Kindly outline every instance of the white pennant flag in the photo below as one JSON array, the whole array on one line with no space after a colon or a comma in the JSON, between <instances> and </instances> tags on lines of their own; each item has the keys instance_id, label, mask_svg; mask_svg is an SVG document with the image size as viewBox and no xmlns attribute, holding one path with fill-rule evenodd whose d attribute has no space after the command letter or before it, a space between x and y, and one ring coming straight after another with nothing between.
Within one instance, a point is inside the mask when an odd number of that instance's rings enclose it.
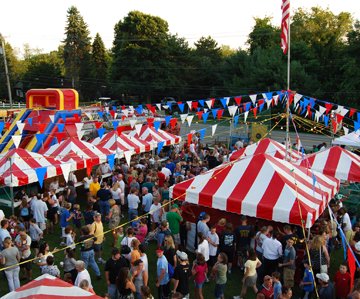
<instances>
[{"instance_id":1,"label":"white pennant flag","mask_svg":"<svg viewBox=\"0 0 360 299\"><path fill-rule=\"evenodd\" d=\"M127 118L129 114L129 110L127 109L126 109L122 110L122 111Z\"/></svg>"},{"instance_id":2,"label":"white pennant flag","mask_svg":"<svg viewBox=\"0 0 360 299\"><path fill-rule=\"evenodd\" d=\"M279 95L276 95L272 98L274 98L275 105L279 104L278 103Z\"/></svg>"},{"instance_id":3,"label":"white pennant flag","mask_svg":"<svg viewBox=\"0 0 360 299\"><path fill-rule=\"evenodd\" d=\"M267 105L267 108L268 110L272 102L272 99L266 99L265 101Z\"/></svg>"},{"instance_id":4,"label":"white pennant flag","mask_svg":"<svg viewBox=\"0 0 360 299\"><path fill-rule=\"evenodd\" d=\"M343 125L344 134L347 135L349 133L349 129L344 126Z\"/></svg>"},{"instance_id":5,"label":"white pennant flag","mask_svg":"<svg viewBox=\"0 0 360 299\"><path fill-rule=\"evenodd\" d=\"M167 105L163 105L163 108L167 110L169 109L169 106Z\"/></svg>"},{"instance_id":6,"label":"white pennant flag","mask_svg":"<svg viewBox=\"0 0 360 299\"><path fill-rule=\"evenodd\" d=\"M321 115L319 111L315 111L315 121L318 122L319 122L319 118Z\"/></svg>"},{"instance_id":7,"label":"white pennant flag","mask_svg":"<svg viewBox=\"0 0 360 299\"><path fill-rule=\"evenodd\" d=\"M212 100L207 100L206 103L209 109L211 109L212 104Z\"/></svg>"},{"instance_id":8,"label":"white pennant flag","mask_svg":"<svg viewBox=\"0 0 360 299\"><path fill-rule=\"evenodd\" d=\"M80 141L84 135L85 131L79 131L77 132L78 138Z\"/></svg>"},{"instance_id":9,"label":"white pennant flag","mask_svg":"<svg viewBox=\"0 0 360 299\"><path fill-rule=\"evenodd\" d=\"M108 113L109 113L109 107L105 107L105 112Z\"/></svg>"},{"instance_id":10,"label":"white pennant flag","mask_svg":"<svg viewBox=\"0 0 360 299\"><path fill-rule=\"evenodd\" d=\"M91 113L87 112L85 112L85 115L89 118L87 119L92 120L92 116Z\"/></svg>"},{"instance_id":11,"label":"white pennant flag","mask_svg":"<svg viewBox=\"0 0 360 299\"><path fill-rule=\"evenodd\" d=\"M338 105L337 110L336 108L335 113L341 114L341 112L344 107L345 106Z\"/></svg>"},{"instance_id":12,"label":"white pennant flag","mask_svg":"<svg viewBox=\"0 0 360 299\"><path fill-rule=\"evenodd\" d=\"M319 106L319 111L321 117L324 113L325 113L326 109L325 107Z\"/></svg>"},{"instance_id":13,"label":"white pennant flag","mask_svg":"<svg viewBox=\"0 0 360 299\"><path fill-rule=\"evenodd\" d=\"M158 103L156 105L159 111L160 109L161 111L161 105L162 104Z\"/></svg>"},{"instance_id":14,"label":"white pennant flag","mask_svg":"<svg viewBox=\"0 0 360 299\"><path fill-rule=\"evenodd\" d=\"M228 106L228 109L230 116L234 116L235 115L238 108L239 107L234 105L232 106Z\"/></svg>"},{"instance_id":15,"label":"white pennant flag","mask_svg":"<svg viewBox=\"0 0 360 299\"><path fill-rule=\"evenodd\" d=\"M188 115L189 114L180 114L180 118L183 125L185 121Z\"/></svg>"},{"instance_id":16,"label":"white pennant flag","mask_svg":"<svg viewBox=\"0 0 360 299\"><path fill-rule=\"evenodd\" d=\"M190 127L193 119L194 117L194 115L189 115L186 119L188 123L189 128Z\"/></svg>"},{"instance_id":17,"label":"white pennant flag","mask_svg":"<svg viewBox=\"0 0 360 299\"><path fill-rule=\"evenodd\" d=\"M53 115L49 115L49 117L52 123L54 123L54 120L55 116Z\"/></svg>"},{"instance_id":18,"label":"white pennant flag","mask_svg":"<svg viewBox=\"0 0 360 299\"><path fill-rule=\"evenodd\" d=\"M266 94L264 93L262 93L263 99L266 100L267 98Z\"/></svg>"},{"instance_id":19,"label":"white pennant flag","mask_svg":"<svg viewBox=\"0 0 360 299\"><path fill-rule=\"evenodd\" d=\"M305 119L308 115L308 110L307 110L305 115L304 117Z\"/></svg>"},{"instance_id":20,"label":"white pennant flag","mask_svg":"<svg viewBox=\"0 0 360 299\"><path fill-rule=\"evenodd\" d=\"M137 119L129 119L130 125L132 129L133 129L137 122Z\"/></svg>"},{"instance_id":21,"label":"white pennant flag","mask_svg":"<svg viewBox=\"0 0 360 299\"><path fill-rule=\"evenodd\" d=\"M250 98L254 106L255 106L257 95L258 94L252 94L254 95L249 95Z\"/></svg>"},{"instance_id":22,"label":"white pennant flag","mask_svg":"<svg viewBox=\"0 0 360 299\"><path fill-rule=\"evenodd\" d=\"M192 101L188 101L186 102L190 110L192 109Z\"/></svg>"},{"instance_id":23,"label":"white pennant flag","mask_svg":"<svg viewBox=\"0 0 360 299\"><path fill-rule=\"evenodd\" d=\"M244 122L246 122L249 112L250 111L246 111L244 114Z\"/></svg>"},{"instance_id":24,"label":"white pennant flag","mask_svg":"<svg viewBox=\"0 0 360 299\"><path fill-rule=\"evenodd\" d=\"M18 148L22 137L21 135L13 135L12 138L14 144L16 148Z\"/></svg>"},{"instance_id":25,"label":"white pennant flag","mask_svg":"<svg viewBox=\"0 0 360 299\"><path fill-rule=\"evenodd\" d=\"M212 126L212 135L213 137L215 133L217 128L217 124L213 125Z\"/></svg>"},{"instance_id":26,"label":"white pennant flag","mask_svg":"<svg viewBox=\"0 0 360 299\"><path fill-rule=\"evenodd\" d=\"M341 114L343 116L344 116L350 111L348 109L344 108L338 113Z\"/></svg>"},{"instance_id":27,"label":"white pennant flag","mask_svg":"<svg viewBox=\"0 0 360 299\"><path fill-rule=\"evenodd\" d=\"M225 97L226 101L226 106L228 106L230 99L230 97Z\"/></svg>"},{"instance_id":28,"label":"white pennant flag","mask_svg":"<svg viewBox=\"0 0 360 299\"><path fill-rule=\"evenodd\" d=\"M124 154L126 161L128 165L129 166L130 166L131 158L133 152L131 151L125 151Z\"/></svg>"},{"instance_id":29,"label":"white pennant flag","mask_svg":"<svg viewBox=\"0 0 360 299\"><path fill-rule=\"evenodd\" d=\"M26 124L24 123L18 122L17 125L18 129L20 133L20 135L21 135Z\"/></svg>"},{"instance_id":30,"label":"white pennant flag","mask_svg":"<svg viewBox=\"0 0 360 299\"><path fill-rule=\"evenodd\" d=\"M296 105L300 100L303 96L303 95L297 93L296 95L295 93L294 100L294 106L296 106Z\"/></svg>"},{"instance_id":31,"label":"white pennant flag","mask_svg":"<svg viewBox=\"0 0 360 299\"><path fill-rule=\"evenodd\" d=\"M134 111L134 107L130 105L129 107L129 111L133 112Z\"/></svg>"},{"instance_id":32,"label":"white pennant flag","mask_svg":"<svg viewBox=\"0 0 360 299\"><path fill-rule=\"evenodd\" d=\"M75 123L77 130L77 131L81 131L84 125L84 123L80 122L82 123Z\"/></svg>"},{"instance_id":33,"label":"white pennant flag","mask_svg":"<svg viewBox=\"0 0 360 299\"><path fill-rule=\"evenodd\" d=\"M114 114L114 119L117 119L118 113L116 111Z\"/></svg>"},{"instance_id":34,"label":"white pennant flag","mask_svg":"<svg viewBox=\"0 0 360 299\"><path fill-rule=\"evenodd\" d=\"M141 132L142 126L142 124L136 124L135 127L136 132L139 137Z\"/></svg>"},{"instance_id":35,"label":"white pennant flag","mask_svg":"<svg viewBox=\"0 0 360 299\"><path fill-rule=\"evenodd\" d=\"M71 163L63 163L61 164L60 165L60 166L62 170L63 176L67 184L69 176L69 175L71 171Z\"/></svg>"},{"instance_id":36,"label":"white pennant flag","mask_svg":"<svg viewBox=\"0 0 360 299\"><path fill-rule=\"evenodd\" d=\"M207 113L209 109L208 108L204 108L204 113Z\"/></svg>"}]
</instances>

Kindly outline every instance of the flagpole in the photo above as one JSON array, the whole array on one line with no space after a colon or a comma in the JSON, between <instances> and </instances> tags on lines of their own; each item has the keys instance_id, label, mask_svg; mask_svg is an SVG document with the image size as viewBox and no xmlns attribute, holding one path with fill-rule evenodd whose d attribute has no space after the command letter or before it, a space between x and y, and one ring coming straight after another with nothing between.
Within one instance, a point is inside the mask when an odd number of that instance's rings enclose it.
<instances>
[{"instance_id":1,"label":"flagpole","mask_svg":"<svg viewBox=\"0 0 360 299\"><path fill-rule=\"evenodd\" d=\"M289 12L288 23L288 33L287 31L288 36L287 41L288 45L287 54L287 89L286 114L286 140L285 144L286 148L285 160L288 161L288 157L289 153L288 152L290 148L289 139L289 128L290 120L289 122L290 114L290 107L289 103L290 97L289 93L290 91L290 48L291 43L290 36L290 14Z\"/></svg>"}]
</instances>

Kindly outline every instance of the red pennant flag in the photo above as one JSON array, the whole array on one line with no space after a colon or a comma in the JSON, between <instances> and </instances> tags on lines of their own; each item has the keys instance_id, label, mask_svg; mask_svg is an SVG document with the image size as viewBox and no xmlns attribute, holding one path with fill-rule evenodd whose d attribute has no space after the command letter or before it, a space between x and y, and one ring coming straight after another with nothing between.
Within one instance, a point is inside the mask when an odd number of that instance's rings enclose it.
<instances>
[{"instance_id":1,"label":"red pennant flag","mask_svg":"<svg viewBox=\"0 0 360 299\"><path fill-rule=\"evenodd\" d=\"M223 114L224 110L222 109L218 109L217 114L217 119L220 120Z\"/></svg>"},{"instance_id":2,"label":"red pennant flag","mask_svg":"<svg viewBox=\"0 0 360 299\"><path fill-rule=\"evenodd\" d=\"M355 112L356 112L358 111L354 108L350 108L349 117L352 117L353 116Z\"/></svg>"},{"instance_id":3,"label":"red pennant flag","mask_svg":"<svg viewBox=\"0 0 360 299\"><path fill-rule=\"evenodd\" d=\"M80 116L78 114L74 114L75 122L78 122L76 123L80 122Z\"/></svg>"},{"instance_id":4,"label":"red pennant flag","mask_svg":"<svg viewBox=\"0 0 360 299\"><path fill-rule=\"evenodd\" d=\"M102 122L100 122L96 121L95 123L96 129L98 129L102 126Z\"/></svg>"},{"instance_id":5,"label":"red pennant flag","mask_svg":"<svg viewBox=\"0 0 360 299\"><path fill-rule=\"evenodd\" d=\"M150 104L146 104L147 109L150 110L151 110L151 106L153 105Z\"/></svg>"},{"instance_id":6,"label":"red pennant flag","mask_svg":"<svg viewBox=\"0 0 360 299\"><path fill-rule=\"evenodd\" d=\"M121 110L125 110L126 109L125 105L122 105L121 108Z\"/></svg>"},{"instance_id":7,"label":"red pennant flag","mask_svg":"<svg viewBox=\"0 0 360 299\"><path fill-rule=\"evenodd\" d=\"M351 278L350 285L350 291L353 287L355 274L356 268L356 262L353 254L349 247L347 251L348 260L349 270Z\"/></svg>"},{"instance_id":8,"label":"red pennant flag","mask_svg":"<svg viewBox=\"0 0 360 299\"><path fill-rule=\"evenodd\" d=\"M198 117L198 120L202 120L203 111L199 111L195 113L197 114Z\"/></svg>"},{"instance_id":9,"label":"red pennant flag","mask_svg":"<svg viewBox=\"0 0 360 299\"><path fill-rule=\"evenodd\" d=\"M176 124L177 124L177 119L176 118L172 118L170 121L170 125L172 129L174 129Z\"/></svg>"},{"instance_id":10,"label":"red pennant flag","mask_svg":"<svg viewBox=\"0 0 360 299\"><path fill-rule=\"evenodd\" d=\"M192 102L192 107L193 109L197 109L198 107L198 102Z\"/></svg>"},{"instance_id":11,"label":"red pennant flag","mask_svg":"<svg viewBox=\"0 0 360 299\"><path fill-rule=\"evenodd\" d=\"M215 102L215 98L211 98L211 108L213 108Z\"/></svg>"},{"instance_id":12,"label":"red pennant flag","mask_svg":"<svg viewBox=\"0 0 360 299\"><path fill-rule=\"evenodd\" d=\"M259 99L258 102L258 106L262 105L264 103L264 99Z\"/></svg>"},{"instance_id":13,"label":"red pennant flag","mask_svg":"<svg viewBox=\"0 0 360 299\"><path fill-rule=\"evenodd\" d=\"M149 127L153 127L154 123L154 118L147 118L147 122Z\"/></svg>"},{"instance_id":14,"label":"red pennant flag","mask_svg":"<svg viewBox=\"0 0 360 299\"><path fill-rule=\"evenodd\" d=\"M113 119L115 115L115 111L114 110L110 110L109 112L112 117Z\"/></svg>"},{"instance_id":15,"label":"red pennant flag","mask_svg":"<svg viewBox=\"0 0 360 299\"><path fill-rule=\"evenodd\" d=\"M252 109L255 119L257 118L257 107L256 107Z\"/></svg>"},{"instance_id":16,"label":"red pennant flag","mask_svg":"<svg viewBox=\"0 0 360 299\"><path fill-rule=\"evenodd\" d=\"M337 122L336 121L332 119L331 121L332 123L333 133L335 134L337 130Z\"/></svg>"},{"instance_id":17,"label":"red pennant flag","mask_svg":"<svg viewBox=\"0 0 360 299\"><path fill-rule=\"evenodd\" d=\"M6 130L8 130L10 128L11 124L10 122L6 122L5 125Z\"/></svg>"},{"instance_id":18,"label":"red pennant flag","mask_svg":"<svg viewBox=\"0 0 360 299\"><path fill-rule=\"evenodd\" d=\"M156 110L155 106L151 106L150 109L150 110L154 115L156 111Z\"/></svg>"},{"instance_id":19,"label":"red pennant flag","mask_svg":"<svg viewBox=\"0 0 360 299\"><path fill-rule=\"evenodd\" d=\"M43 123L39 123L38 126L40 133L43 133L47 124Z\"/></svg>"},{"instance_id":20,"label":"red pennant flag","mask_svg":"<svg viewBox=\"0 0 360 299\"><path fill-rule=\"evenodd\" d=\"M312 111L310 110L308 114L309 119L312 119Z\"/></svg>"},{"instance_id":21,"label":"red pennant flag","mask_svg":"<svg viewBox=\"0 0 360 299\"><path fill-rule=\"evenodd\" d=\"M93 164L92 166L92 161L93 160L89 159L86 161L86 165L87 175L90 176L91 174L92 168Z\"/></svg>"},{"instance_id":22,"label":"red pennant flag","mask_svg":"<svg viewBox=\"0 0 360 299\"><path fill-rule=\"evenodd\" d=\"M65 132L57 132L55 135L56 138L58 143L59 143L66 137Z\"/></svg>"},{"instance_id":23,"label":"red pennant flag","mask_svg":"<svg viewBox=\"0 0 360 299\"><path fill-rule=\"evenodd\" d=\"M193 134L189 133L187 136L187 143L189 147L192 141L192 138Z\"/></svg>"},{"instance_id":24,"label":"red pennant flag","mask_svg":"<svg viewBox=\"0 0 360 299\"><path fill-rule=\"evenodd\" d=\"M311 106L309 105L308 104L307 109L308 115L311 115Z\"/></svg>"},{"instance_id":25,"label":"red pennant flag","mask_svg":"<svg viewBox=\"0 0 360 299\"><path fill-rule=\"evenodd\" d=\"M328 103L325 103L325 107L326 109L325 114L328 114L329 112L332 108L332 104Z\"/></svg>"},{"instance_id":26,"label":"red pennant flag","mask_svg":"<svg viewBox=\"0 0 360 299\"><path fill-rule=\"evenodd\" d=\"M294 99L294 94L290 93L289 96L289 107L291 105Z\"/></svg>"},{"instance_id":27,"label":"red pennant flag","mask_svg":"<svg viewBox=\"0 0 360 299\"><path fill-rule=\"evenodd\" d=\"M343 116L340 114L336 113L336 120L338 124L341 123L344 117L345 116Z\"/></svg>"},{"instance_id":28,"label":"red pennant flag","mask_svg":"<svg viewBox=\"0 0 360 299\"><path fill-rule=\"evenodd\" d=\"M240 106L240 105L242 98L243 97L235 97L234 99L237 105Z\"/></svg>"}]
</instances>

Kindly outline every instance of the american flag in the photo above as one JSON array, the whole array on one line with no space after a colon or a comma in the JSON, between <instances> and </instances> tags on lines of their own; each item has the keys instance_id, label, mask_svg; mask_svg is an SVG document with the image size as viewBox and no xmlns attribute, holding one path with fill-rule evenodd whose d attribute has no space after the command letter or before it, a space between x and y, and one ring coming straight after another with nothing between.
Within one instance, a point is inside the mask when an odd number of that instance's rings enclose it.
<instances>
[{"instance_id":1,"label":"american flag","mask_svg":"<svg viewBox=\"0 0 360 299\"><path fill-rule=\"evenodd\" d=\"M288 35L290 23L290 0L282 0L282 12L281 31L281 47L283 51L284 54L286 54L288 50Z\"/></svg>"}]
</instances>

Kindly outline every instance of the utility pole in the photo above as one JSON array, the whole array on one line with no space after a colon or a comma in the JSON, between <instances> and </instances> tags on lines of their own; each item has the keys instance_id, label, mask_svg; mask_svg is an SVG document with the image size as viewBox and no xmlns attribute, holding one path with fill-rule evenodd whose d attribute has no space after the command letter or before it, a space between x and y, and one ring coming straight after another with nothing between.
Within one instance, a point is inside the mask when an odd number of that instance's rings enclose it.
<instances>
[{"instance_id":1,"label":"utility pole","mask_svg":"<svg viewBox=\"0 0 360 299\"><path fill-rule=\"evenodd\" d=\"M10 105L11 110L13 107L12 95L11 90L9 74L8 69L6 55L5 44L4 39L0 33L1 46L0 51L0 52L3 56L4 61L5 73L7 81L8 94Z\"/></svg>"}]
</instances>

